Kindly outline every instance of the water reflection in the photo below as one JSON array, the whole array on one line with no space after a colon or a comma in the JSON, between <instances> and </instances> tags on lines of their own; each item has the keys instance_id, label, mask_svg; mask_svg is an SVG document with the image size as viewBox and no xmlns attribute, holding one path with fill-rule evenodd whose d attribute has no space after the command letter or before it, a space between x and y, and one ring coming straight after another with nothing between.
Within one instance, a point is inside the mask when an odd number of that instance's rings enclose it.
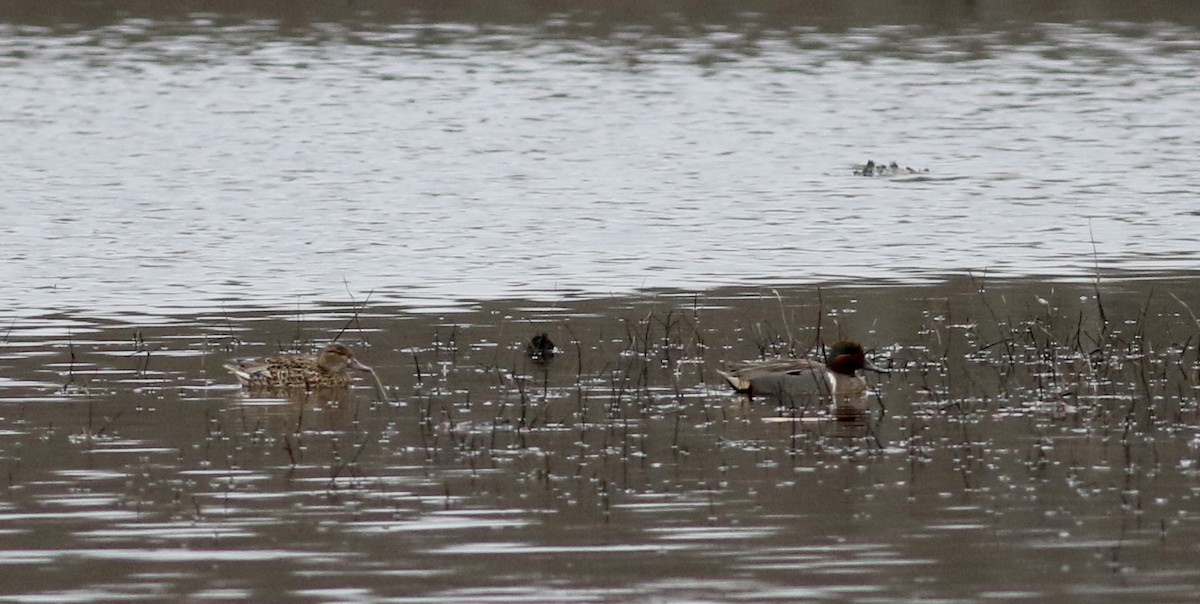
<instances>
[{"instance_id":1,"label":"water reflection","mask_svg":"<svg viewBox=\"0 0 1200 604\"><path fill-rule=\"evenodd\" d=\"M1185 563L1199 525L1189 506L1196 486L1197 413L1194 277L1101 289L1035 281L1000 282L965 279L933 287L816 290L726 290L702 297L637 297L556 304L488 303L444 318L374 305L308 318L290 311L193 318L140 329L140 358L109 353L129 344L127 325L96 318L88 338L64 347L46 321L13 324L7 340L7 382L0 384L0 452L7 500L0 506L1 566L37 571L9 576L10 592L52 598L79 593L180 598L220 592L268 595L340 594L350 586L361 596L430 599L587 596L591 599L744 599L847 596L975 598L1008 591L1015 580L1031 598L1076 593L1188 597L1194 574ZM714 371L725 362L816 337L818 315L825 334L854 333L891 361L893 373L873 385L866 412L855 421L731 394ZM386 402L359 383L339 399L248 397L220 364L268 341L318 340L358 315L364 331L349 337L390 387ZM61 393L71 357L92 367L87 389ZM541 365L527 356L530 333L553 339L561 353ZM129 385L125 375L148 360L154 372ZM217 320L237 327L221 340L212 336Z\"/></svg>"}]
</instances>

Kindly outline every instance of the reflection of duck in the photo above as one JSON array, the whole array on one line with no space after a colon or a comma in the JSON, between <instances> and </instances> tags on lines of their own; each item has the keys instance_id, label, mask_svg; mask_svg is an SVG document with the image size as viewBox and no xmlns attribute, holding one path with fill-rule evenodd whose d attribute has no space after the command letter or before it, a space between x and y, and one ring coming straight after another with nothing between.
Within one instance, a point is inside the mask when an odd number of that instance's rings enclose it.
<instances>
[{"instance_id":1,"label":"reflection of duck","mask_svg":"<svg viewBox=\"0 0 1200 604\"><path fill-rule=\"evenodd\" d=\"M556 346L545 331L532 337L526 348L526 352L529 357L536 361L549 361L556 353Z\"/></svg>"},{"instance_id":2,"label":"reflection of duck","mask_svg":"<svg viewBox=\"0 0 1200 604\"><path fill-rule=\"evenodd\" d=\"M901 167L894 160L887 165L877 164L872 160L868 160L866 164L862 166L858 166L854 168L853 174L857 176L893 176L907 174L913 174L928 173L929 169L916 169L909 167Z\"/></svg>"},{"instance_id":3,"label":"reflection of duck","mask_svg":"<svg viewBox=\"0 0 1200 604\"><path fill-rule=\"evenodd\" d=\"M729 371L718 371L736 391L751 395L766 395L793 402L797 400L810 400L815 397L832 395L839 416L848 411L865 409L866 380L856 374L858 370L865 369L883 373L888 371L872 364L867 358L861 345L854 341L842 340L832 345L828 357L828 363L807 359L774 359L748 362L731 365Z\"/></svg>"},{"instance_id":4,"label":"reflection of duck","mask_svg":"<svg viewBox=\"0 0 1200 604\"><path fill-rule=\"evenodd\" d=\"M233 373L247 389L279 390L302 389L308 391L323 389L347 388L351 380L350 370L370 373L381 396L386 399L386 394L373 369L358 361L344 344L331 343L317 355L281 355L272 357L235 359L223 366Z\"/></svg>"}]
</instances>

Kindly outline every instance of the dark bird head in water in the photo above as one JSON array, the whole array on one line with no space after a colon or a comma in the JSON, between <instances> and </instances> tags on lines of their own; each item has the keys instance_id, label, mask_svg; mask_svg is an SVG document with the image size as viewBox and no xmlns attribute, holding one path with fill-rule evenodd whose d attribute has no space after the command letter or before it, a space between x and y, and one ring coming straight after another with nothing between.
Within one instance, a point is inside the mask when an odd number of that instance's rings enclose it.
<instances>
[{"instance_id":1,"label":"dark bird head in water","mask_svg":"<svg viewBox=\"0 0 1200 604\"><path fill-rule=\"evenodd\" d=\"M543 332L532 337L526 348L527 355L535 360L548 360L553 357L556 351L556 347L552 340L549 338L547 333Z\"/></svg>"},{"instance_id":2,"label":"dark bird head in water","mask_svg":"<svg viewBox=\"0 0 1200 604\"><path fill-rule=\"evenodd\" d=\"M856 342L848 340L842 340L833 344L830 349L827 366L830 370L843 375L853 376L857 370L864 369L881 373L887 373L888 371L875 365L868 359L862 346Z\"/></svg>"}]
</instances>

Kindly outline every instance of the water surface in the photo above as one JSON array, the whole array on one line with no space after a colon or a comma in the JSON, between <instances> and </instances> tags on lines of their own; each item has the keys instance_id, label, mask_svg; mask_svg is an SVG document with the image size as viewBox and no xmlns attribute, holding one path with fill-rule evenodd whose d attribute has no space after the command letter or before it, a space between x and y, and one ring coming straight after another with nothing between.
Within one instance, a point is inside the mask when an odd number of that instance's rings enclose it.
<instances>
[{"instance_id":1,"label":"water surface","mask_svg":"<svg viewBox=\"0 0 1200 604\"><path fill-rule=\"evenodd\" d=\"M556 3L47 3L16 0L0 5L0 281L0 600L651 601L1194 599L1198 532L1197 188L1194 177L1200 16L1191 4L905 2L560 5ZM835 422L817 401L781 406L728 393L714 370L730 360L812 353L841 336L859 338L893 373L871 377L870 413L859 422ZM333 338L348 343L391 387L382 401L366 383L337 395L254 396L242 391L220 365L232 357L314 350ZM526 357L526 341L545 330L561 351L547 366ZM916 169L894 177L854 176L868 159Z\"/></svg>"},{"instance_id":2,"label":"water surface","mask_svg":"<svg viewBox=\"0 0 1200 604\"><path fill-rule=\"evenodd\" d=\"M449 601L523 599L538 601L899 599L1189 599L1196 589L1198 389L1195 280L1155 280L1150 297L1142 287L1079 286L957 280L943 286L846 289L720 290L701 296L628 297L548 305L525 301L489 302L441 316L389 307L327 307L323 315L291 312L199 315L159 326L57 316L14 324L4 339L0 447L4 500L0 507L0 591L8 601L129 598ZM869 414L861 423L835 422L821 405L749 404L723 387L713 369L725 363L841 335L859 336L894 373L873 378ZM245 395L219 366L225 359L325 341L351 323L343 337L390 387L389 401L378 401L365 381L346 395L279 397ZM546 366L525 357L525 341L545 330L562 351Z\"/></svg>"},{"instance_id":3,"label":"water surface","mask_svg":"<svg viewBox=\"0 0 1200 604\"><path fill-rule=\"evenodd\" d=\"M818 12L809 20L767 12L717 16L666 12L656 18L580 12L463 17L418 11L373 19L369 8L339 20L307 22L212 13L172 13L170 18L117 17L91 24L15 20L0 26L4 160L10 185L1 197L5 307L144 309L159 313L238 305L281 305L371 291L375 300L421 307L477 298L591 296L653 288L702 289L721 285L811 283L850 279L926 282L968 269L998 275L1090 276L1097 266L1132 273L1196 268L1195 164L1188 143L1200 137L1192 109L1200 102L1192 77L1200 65L1197 25L1183 11L1176 22L954 20L953 24L909 18L892 27ZM853 168L871 159L929 171L896 178L853 178Z\"/></svg>"}]
</instances>

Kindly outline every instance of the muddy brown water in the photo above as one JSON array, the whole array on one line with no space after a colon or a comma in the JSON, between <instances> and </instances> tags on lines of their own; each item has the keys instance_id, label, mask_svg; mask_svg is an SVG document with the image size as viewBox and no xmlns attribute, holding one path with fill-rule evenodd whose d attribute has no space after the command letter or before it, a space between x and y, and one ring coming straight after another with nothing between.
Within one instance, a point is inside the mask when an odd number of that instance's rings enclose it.
<instances>
[{"instance_id":1,"label":"muddy brown water","mask_svg":"<svg viewBox=\"0 0 1200 604\"><path fill-rule=\"evenodd\" d=\"M1198 458L1196 278L1182 276L1148 282L1101 283L1099 304L1092 284L954 279L941 286L733 289L548 304L516 300L482 303L445 315L339 302L267 313L207 314L141 323L51 313L5 326L0 389L2 590L9 601L135 598L448 601L525 599L539 601L901 599L1189 598L1196 588ZM872 379L871 412L860 422L834 422L819 405L796 408L743 399L720 385L714 366L841 335L860 338L893 373ZM315 346L345 329L340 338L376 369L390 391L386 403L362 380L347 395L276 398L248 396L220 366L227 358ZM562 351L545 365L528 360L525 343L544 330Z\"/></svg>"}]
</instances>

